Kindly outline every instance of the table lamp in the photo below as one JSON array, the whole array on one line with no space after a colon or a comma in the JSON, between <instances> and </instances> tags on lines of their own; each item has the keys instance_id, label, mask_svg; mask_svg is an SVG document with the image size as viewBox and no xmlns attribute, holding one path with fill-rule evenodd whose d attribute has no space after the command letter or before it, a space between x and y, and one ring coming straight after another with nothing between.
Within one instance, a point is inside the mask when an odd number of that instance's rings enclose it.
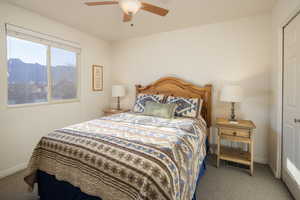
<instances>
[{"instance_id":1,"label":"table lamp","mask_svg":"<svg viewBox=\"0 0 300 200\"><path fill-rule=\"evenodd\" d=\"M236 118L235 117L235 103L241 102L243 98L243 91L241 87L237 85L228 85L223 88L221 92L221 101L226 102L230 102L231 104L231 116L229 120L231 122L237 122Z\"/></svg>"},{"instance_id":2,"label":"table lamp","mask_svg":"<svg viewBox=\"0 0 300 200\"><path fill-rule=\"evenodd\" d=\"M112 86L112 97L117 97L117 110L121 110L120 105L120 97L126 96L125 95L125 86L121 85L116 85Z\"/></svg>"}]
</instances>

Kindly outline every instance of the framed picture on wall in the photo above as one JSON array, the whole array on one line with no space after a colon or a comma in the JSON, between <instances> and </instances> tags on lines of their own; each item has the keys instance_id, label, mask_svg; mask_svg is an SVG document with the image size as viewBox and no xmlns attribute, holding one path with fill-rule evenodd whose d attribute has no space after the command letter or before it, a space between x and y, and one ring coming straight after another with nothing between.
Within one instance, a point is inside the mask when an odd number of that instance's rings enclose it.
<instances>
[{"instance_id":1,"label":"framed picture on wall","mask_svg":"<svg viewBox=\"0 0 300 200\"><path fill-rule=\"evenodd\" d=\"M103 91L103 66L95 65L93 65L92 68L93 68L92 71L92 83L93 91Z\"/></svg>"}]
</instances>

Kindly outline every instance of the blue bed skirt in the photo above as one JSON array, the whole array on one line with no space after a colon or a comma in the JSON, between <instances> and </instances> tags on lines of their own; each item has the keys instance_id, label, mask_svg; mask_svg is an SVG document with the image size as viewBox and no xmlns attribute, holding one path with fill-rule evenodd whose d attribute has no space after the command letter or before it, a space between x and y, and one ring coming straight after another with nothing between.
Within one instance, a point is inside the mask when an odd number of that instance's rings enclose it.
<instances>
[{"instance_id":1,"label":"blue bed skirt","mask_svg":"<svg viewBox=\"0 0 300 200\"><path fill-rule=\"evenodd\" d=\"M206 171L206 164L207 156L206 156L200 167L200 169L199 174L197 179L197 183L196 186L197 184L195 191L197 188L197 187L202 177L202 175L203 177ZM198 200L197 197L196 190L194 193L194 195L192 200Z\"/></svg>"},{"instance_id":2,"label":"blue bed skirt","mask_svg":"<svg viewBox=\"0 0 300 200\"><path fill-rule=\"evenodd\" d=\"M38 191L39 197L40 195L40 200L101 200L100 198L91 196L84 193L77 187L75 187L69 183L64 181L59 181L52 175L50 175L44 172L39 170L37 173Z\"/></svg>"}]
</instances>

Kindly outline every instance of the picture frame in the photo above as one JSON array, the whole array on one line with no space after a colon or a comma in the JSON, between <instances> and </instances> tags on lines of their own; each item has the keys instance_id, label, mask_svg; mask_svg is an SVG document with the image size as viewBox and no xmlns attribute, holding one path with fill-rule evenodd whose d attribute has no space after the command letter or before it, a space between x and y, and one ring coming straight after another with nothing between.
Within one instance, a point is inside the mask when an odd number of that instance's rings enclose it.
<instances>
[{"instance_id":1,"label":"picture frame","mask_svg":"<svg viewBox=\"0 0 300 200\"><path fill-rule=\"evenodd\" d=\"M93 65L92 68L92 90L95 91L103 91L103 66L97 65Z\"/></svg>"}]
</instances>

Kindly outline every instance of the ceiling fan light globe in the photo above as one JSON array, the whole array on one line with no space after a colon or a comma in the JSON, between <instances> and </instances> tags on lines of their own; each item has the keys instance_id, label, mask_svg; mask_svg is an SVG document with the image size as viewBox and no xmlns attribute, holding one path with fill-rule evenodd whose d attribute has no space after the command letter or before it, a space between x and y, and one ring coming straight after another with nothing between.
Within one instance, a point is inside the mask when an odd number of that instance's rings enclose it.
<instances>
[{"instance_id":1,"label":"ceiling fan light globe","mask_svg":"<svg viewBox=\"0 0 300 200\"><path fill-rule=\"evenodd\" d=\"M140 1L136 0L120 0L119 2L120 6L124 12L128 15L133 15L137 13L140 9L142 5Z\"/></svg>"}]
</instances>

